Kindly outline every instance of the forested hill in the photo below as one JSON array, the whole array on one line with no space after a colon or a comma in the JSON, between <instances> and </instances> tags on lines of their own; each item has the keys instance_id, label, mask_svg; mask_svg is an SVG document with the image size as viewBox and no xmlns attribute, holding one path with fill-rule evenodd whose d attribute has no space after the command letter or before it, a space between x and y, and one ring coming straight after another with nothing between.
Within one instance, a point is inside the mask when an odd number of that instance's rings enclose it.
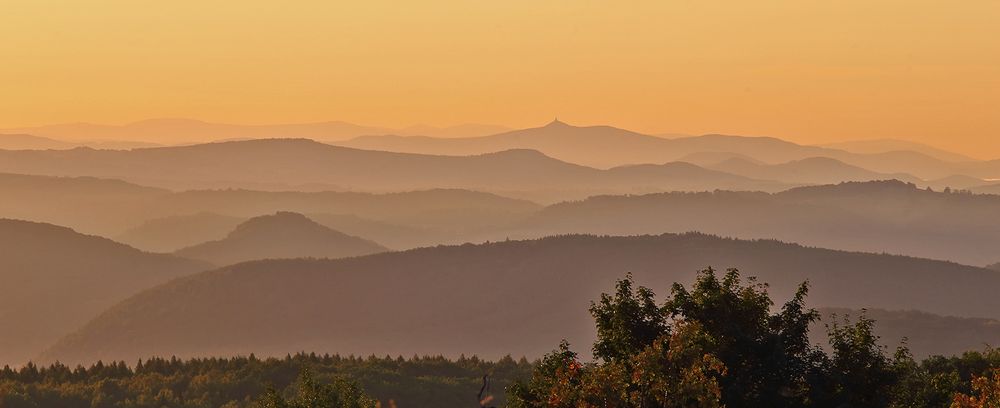
<instances>
[{"instance_id":1,"label":"forested hill","mask_svg":"<svg viewBox=\"0 0 1000 408\"><path fill-rule=\"evenodd\" d=\"M788 297L799 283L808 280L813 288L809 306L838 306L854 308L919 309L946 315L1000 317L1000 276L993 271L951 263L907 257L817 249L772 241L745 241L693 234L625 237L563 236L534 240L437 247L337 260L276 260L245 263L180 279L144 292L111 309L45 353L43 361L73 362L120 359L128 361L151 355L205 356L255 352L259 355L283 355L290 350L363 354L476 354L489 358L510 354L538 357L564 338L581 345L593 342L587 305L624 273L632 272L637 280L665 294L672 282L689 282L694 272L711 265L720 268L739 266L743 272L770 283L776 298Z\"/></svg>"}]
</instances>

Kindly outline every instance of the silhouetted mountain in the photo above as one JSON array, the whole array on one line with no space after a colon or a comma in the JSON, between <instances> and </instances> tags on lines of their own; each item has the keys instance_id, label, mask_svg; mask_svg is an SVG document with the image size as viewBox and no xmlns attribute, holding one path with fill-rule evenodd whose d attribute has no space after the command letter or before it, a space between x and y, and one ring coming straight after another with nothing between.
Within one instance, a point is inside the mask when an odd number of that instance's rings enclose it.
<instances>
[{"instance_id":1,"label":"silhouetted mountain","mask_svg":"<svg viewBox=\"0 0 1000 408\"><path fill-rule=\"evenodd\" d=\"M753 178L779 181L787 183L812 184L831 184L849 181L869 181L894 179L906 182L921 183L922 179L906 174L886 174L874 172L827 157L813 157L780 164L770 165L756 163L752 161L740 158L732 158L709 167L712 169Z\"/></svg>"},{"instance_id":2,"label":"silhouetted mountain","mask_svg":"<svg viewBox=\"0 0 1000 408\"><path fill-rule=\"evenodd\" d=\"M898 311L900 310L868 309L863 315L876 321L875 332L881 338L880 342L891 350L904 343L919 360L932 355L941 355L945 356L960 355L965 352L982 350L987 347L1000 345L1000 321L995 319L943 316L915 310ZM861 311L842 308L820 308L822 320L814 324L809 337L816 343L826 344L826 331L824 325L836 322L843 324L845 317L854 322L861 315Z\"/></svg>"},{"instance_id":3,"label":"silhouetted mountain","mask_svg":"<svg viewBox=\"0 0 1000 408\"><path fill-rule=\"evenodd\" d=\"M209 212L243 219L277 211L291 211L309 214L325 213L350 214L376 221L413 227L452 230L480 229L509 223L537 210L540 206L530 202L475 191L439 189L380 194L349 192L269 192L242 190L203 190L172 193L166 190L138 186L120 181L85 177L69 178L0 174L0 188L4 199L0 201L0 217L6 217L56 223L85 232L115 237L152 219ZM141 246L145 242L155 245L156 240L163 239L172 242L170 237L150 237L151 241L136 240ZM231 229L224 229L219 237L223 236ZM182 242L188 238L176 237Z\"/></svg>"},{"instance_id":4,"label":"silhouetted mountain","mask_svg":"<svg viewBox=\"0 0 1000 408\"><path fill-rule=\"evenodd\" d=\"M477 245L445 246L335 260L275 260L244 263L173 281L142 293L118 305L48 351L43 359L67 362L120 359L128 361L148 355L226 355L235 354L279 355L298 350L365 355L476 354L490 358L508 354L538 357L566 337L576 346L592 344L594 333L587 306L628 271L641 283L665 295L673 282L690 283L698 270L708 266L737 267L769 284L773 299L788 298L802 280L811 282L810 305L899 309L921 308L930 312L953 315L1000 317L1000 274L985 269L917 258L816 249L770 241L742 241L697 234L655 236L620 237L564 236L528 241L509 241Z\"/></svg>"},{"instance_id":5,"label":"silhouetted mountain","mask_svg":"<svg viewBox=\"0 0 1000 408\"><path fill-rule=\"evenodd\" d=\"M949 151L924 144L901 140L893 139L877 139L873 140L861 140L822 144L821 147L843 150L855 153L870 154L884 153L898 151L911 151L921 153L941 160L953 162L962 162L975 161L975 159L965 155Z\"/></svg>"},{"instance_id":6,"label":"silhouetted mountain","mask_svg":"<svg viewBox=\"0 0 1000 408\"><path fill-rule=\"evenodd\" d=\"M292 124L258 125L241 125L212 123L198 120L174 118L144 120L123 125L102 125L83 123L65 124L1 130L0 133L26 133L58 139L75 141L86 140L105 140L109 139L154 142L165 144L202 143L219 140L242 139L283 138L287 137L326 140L339 140L371 134L385 134L422 135L448 137L464 136L471 137L492 134L508 130L500 126L469 124L447 127L415 126L399 129L358 125L340 121Z\"/></svg>"},{"instance_id":7,"label":"silhouetted mountain","mask_svg":"<svg viewBox=\"0 0 1000 408\"><path fill-rule=\"evenodd\" d=\"M181 257L206 261L218 265L226 265L253 260L288 258L339 258L373 254L386 251L386 248L374 242L339 232L319 224L300 214L289 212L279 212L275 214L255 217L240 224L223 239L207 242L178 250L174 253Z\"/></svg>"},{"instance_id":8,"label":"silhouetted mountain","mask_svg":"<svg viewBox=\"0 0 1000 408\"><path fill-rule=\"evenodd\" d=\"M954 190L957 189L975 189L989 184L989 182L979 178L959 175L955 175L938 179L926 181L920 184L936 190L943 190L947 188Z\"/></svg>"},{"instance_id":9,"label":"silhouetted mountain","mask_svg":"<svg viewBox=\"0 0 1000 408\"><path fill-rule=\"evenodd\" d=\"M67 228L46 224L0 218L0 288L5 288L0 300L0 364L18 365L24 363L63 336L76 329L108 307L143 289L165 282L173 278L207 269L209 265L168 255L144 253L133 248L102 238L79 234Z\"/></svg>"},{"instance_id":10,"label":"silhouetted mountain","mask_svg":"<svg viewBox=\"0 0 1000 408\"><path fill-rule=\"evenodd\" d=\"M996 270L996 271L1000 271L1000 262L999 262L987 266L987 269Z\"/></svg>"},{"instance_id":11,"label":"silhouetted mountain","mask_svg":"<svg viewBox=\"0 0 1000 408\"><path fill-rule=\"evenodd\" d=\"M699 152L687 155L678 160L680 161L689 163L708 168L712 167L732 159L738 159L758 165L767 165L763 162L742 154L727 152Z\"/></svg>"},{"instance_id":12,"label":"silhouetted mountain","mask_svg":"<svg viewBox=\"0 0 1000 408\"><path fill-rule=\"evenodd\" d=\"M381 136L366 136L339 143L351 147L409 153L467 155L521 148L535 149L560 160L602 168L628 164L661 163L673 161L688 161L700 165L715 164L724 160L705 161L703 155L751 158L768 164L777 164L817 157L827 157L874 172L888 174L909 174L924 179L936 179L958 174L963 174L980 178L1000 178L1000 162L952 161L956 157L940 158L942 152L916 144L909 145L916 151L904 151L875 149L867 153L856 153L834 148L801 145L774 138L721 135L710 135L668 138L646 135L606 126L577 127L556 121L544 127L520 130L489 136L470 138L445 138Z\"/></svg>"},{"instance_id":13,"label":"silhouetted mountain","mask_svg":"<svg viewBox=\"0 0 1000 408\"><path fill-rule=\"evenodd\" d=\"M438 156L371 151L327 145L309 140L293 139L271 139L120 151L77 149L65 151L0 151L0 171L48 175L82 175L117 178L149 185L180 189L229 187L280 190L315 184L367 191L394 191L435 188L464 188L525 197L539 196L551 200L560 195L579 198L598 193L628 193L682 190L694 185L701 191L719 188L774 191L788 186L779 183L758 181L743 177L707 171L695 182L656 167L631 168L626 172L600 170L559 161L533 150L518 149L472 156Z\"/></svg>"},{"instance_id":14,"label":"silhouetted mountain","mask_svg":"<svg viewBox=\"0 0 1000 408\"><path fill-rule=\"evenodd\" d=\"M172 252L181 248L195 245L200 243L222 239L238 225L246 220L245 218L228 216L207 212L202 212L194 214L171 216L149 220L114 237L116 241L124 243L140 249L155 252Z\"/></svg>"},{"instance_id":15,"label":"silhouetted mountain","mask_svg":"<svg viewBox=\"0 0 1000 408\"><path fill-rule=\"evenodd\" d=\"M982 265L995 261L1000 250L1000 196L943 193L924 190L898 181L885 181L796 188L776 194L746 192L668 193L637 196L600 196L577 202L567 202L549 206L530 219L495 237L534 237L564 233L587 233L619 235L695 231L744 238L772 238L829 248L903 254Z\"/></svg>"}]
</instances>

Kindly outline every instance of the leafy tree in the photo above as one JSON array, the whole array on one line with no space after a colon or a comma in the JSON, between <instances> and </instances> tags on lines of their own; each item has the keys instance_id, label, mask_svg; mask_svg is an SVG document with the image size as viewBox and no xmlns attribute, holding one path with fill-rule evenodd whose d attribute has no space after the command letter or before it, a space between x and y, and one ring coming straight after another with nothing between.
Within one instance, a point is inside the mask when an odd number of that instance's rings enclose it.
<instances>
[{"instance_id":1,"label":"leafy tree","mask_svg":"<svg viewBox=\"0 0 1000 408\"><path fill-rule=\"evenodd\" d=\"M969 395L962 393L957 393L954 397L951 408L1000 408L1000 369L994 369L990 375L986 376L977 376L972 381L972 388L975 395Z\"/></svg>"},{"instance_id":2,"label":"leafy tree","mask_svg":"<svg viewBox=\"0 0 1000 408\"><path fill-rule=\"evenodd\" d=\"M304 370L300 376L295 395L287 399L272 388L268 390L258 403L258 408L372 408L376 407L376 402L364 394L356 383L338 377L334 379L332 383L319 383L308 370Z\"/></svg>"}]
</instances>

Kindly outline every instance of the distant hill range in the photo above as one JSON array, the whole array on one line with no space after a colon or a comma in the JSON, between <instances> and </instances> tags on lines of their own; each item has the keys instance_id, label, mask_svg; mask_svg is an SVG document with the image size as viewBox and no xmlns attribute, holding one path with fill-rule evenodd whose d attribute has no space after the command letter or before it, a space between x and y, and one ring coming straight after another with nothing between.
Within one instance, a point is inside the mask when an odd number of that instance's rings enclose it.
<instances>
[{"instance_id":1,"label":"distant hill range","mask_svg":"<svg viewBox=\"0 0 1000 408\"><path fill-rule=\"evenodd\" d=\"M593 343L593 323L587 312L589 304L627 272L665 297L672 282L691 283L696 271L711 265L718 268L735 267L770 284L769 293L779 302L791 296L799 282L810 282L809 305L902 310L919 308L935 314L1000 318L1000 275L991 270L917 258L816 249L772 241L742 241L697 234L656 236L606 237L572 235L525 241L507 241L476 245L444 246L334 260L272 260L244 263L175 280L138 294L112 308L44 353L40 361L85 362L99 359L132 361L150 355L215 356L238 354L279 355L298 350L362 355L473 354L493 358L508 354L537 357L552 349L564 337L577 346ZM925 333L914 330L911 340Z\"/></svg>"},{"instance_id":2,"label":"distant hill range","mask_svg":"<svg viewBox=\"0 0 1000 408\"><path fill-rule=\"evenodd\" d=\"M121 125L106 125L78 123L7 129L0 129L0 133L27 134L66 141L76 142L92 140L126 140L169 145L184 143L202 143L221 140L275 138L306 138L331 141L366 135L386 134L419 135L442 137L466 137L487 135L508 131L506 127L493 125L471 124L443 127L419 125L398 129L359 125L341 121L332 121L308 123L263 125L241 125L214 123L190 119L165 118L145 120ZM4 144L0 134L0 146Z\"/></svg>"},{"instance_id":3,"label":"distant hill range","mask_svg":"<svg viewBox=\"0 0 1000 408\"><path fill-rule=\"evenodd\" d=\"M0 365L16 366L26 362L65 334L76 329L103 310L143 289L162 283L177 277L208 269L209 264L166 255L145 253L107 239L79 234L67 228L47 224L5 219L0 219L0 287L5 288L0 300Z\"/></svg>"},{"instance_id":4,"label":"distant hill range","mask_svg":"<svg viewBox=\"0 0 1000 408\"><path fill-rule=\"evenodd\" d=\"M0 149L7 150L63 150L81 147L88 147L98 149L128 149L146 147L154 147L158 144L145 142L129 141L103 140L80 141L72 142L45 137L25 134L0 134Z\"/></svg>"},{"instance_id":5,"label":"distant hill range","mask_svg":"<svg viewBox=\"0 0 1000 408\"><path fill-rule=\"evenodd\" d=\"M584 233L622 235L694 231L744 238L772 238L820 247L871 252L883 252L949 260L974 265L985 265L996 261L1000 246L1000 196L935 192L897 181L884 181L795 188L775 194L746 192L668 193L632 196L603 196L549 206L501 235L520 238L569 233Z\"/></svg>"},{"instance_id":6,"label":"distant hill range","mask_svg":"<svg viewBox=\"0 0 1000 408\"><path fill-rule=\"evenodd\" d=\"M964 175L980 178L1000 178L1000 159L989 162L978 161L920 144L902 142L891 144L887 142L845 144L838 148L801 145L774 138L721 135L708 135L670 138L647 135L607 126L577 127L559 121L555 121L543 127L519 130L488 136L461 138L410 137L386 135L382 136L365 136L339 143L344 146L366 149L425 154L469 155L519 148L533 149L561 160L601 168L606 168L629 164L681 161L696 155L737 156L751 158L765 164L779 164L819 157L834 159L849 165L884 174L907 174L927 181L957 175ZM833 181L850 181L848 178Z\"/></svg>"},{"instance_id":7,"label":"distant hill range","mask_svg":"<svg viewBox=\"0 0 1000 408\"><path fill-rule=\"evenodd\" d=\"M329 223L332 227L356 234L366 220L374 222L373 228L384 228L378 223L442 230L469 231L506 225L538 210L541 206L531 202L474 191L439 189L379 194L352 192L274 192L243 190L202 190L178 192L140 186L118 180L83 177L30 176L0 173L0 189L5 196L0 202L0 216L46 222L68 226L80 231L118 238L151 250L163 250L180 241L185 246L223 237L236 225L200 217L170 232L170 227L153 225L152 229L174 237L160 238L126 231L158 218L193 215L206 212L237 218L236 224L248 218L279 211L291 211L306 214L334 214L357 217L361 219L342 218L341 223ZM410 236L399 236L400 242L412 243L414 239ZM189 232L190 237L175 237ZM205 236L192 242L190 238Z\"/></svg>"},{"instance_id":8,"label":"distant hill range","mask_svg":"<svg viewBox=\"0 0 1000 408\"><path fill-rule=\"evenodd\" d=\"M174 254L180 257L205 261L220 266L253 260L287 258L337 258L366 255L386 251L386 248L372 241L344 234L319 224L300 214L289 212L279 212L272 215L255 217L241 223L223 239L203 243L178 250Z\"/></svg>"},{"instance_id":9,"label":"distant hill range","mask_svg":"<svg viewBox=\"0 0 1000 408\"><path fill-rule=\"evenodd\" d=\"M472 156L443 156L375 151L334 146L303 139L270 139L122 151L79 149L56 151L0 151L0 172L57 176L87 176L117 178L142 184L175 189L210 188L248 188L266 190L322 190L405 191L417 189L446 188L471 189L545 201L556 201L567 198L581 198L595 194L608 194L725 189L775 191L789 187L786 183L760 180L703 168L687 163L648 164L625 166L602 170L559 161L534 150L517 149Z\"/></svg>"},{"instance_id":10,"label":"distant hill range","mask_svg":"<svg viewBox=\"0 0 1000 408\"><path fill-rule=\"evenodd\" d=\"M715 192L601 196L543 206L521 200L465 190L433 190L384 194L332 192L270 192L243 190L212 190L177 192L145 187L114 180L10 175L0 175L0 188L8 199L0 201L0 216L66 225L83 232L101 234L146 250L167 252L225 237L237 224L253 217L280 211L298 212L329 228L395 249L491 240L535 238L556 234L579 233L622 235L696 231L742 238L771 238L829 248L910 255L980 265L996 262L1000 239L1000 196L930 191L897 181L863 182L797 188L777 193L719 191Z\"/></svg>"}]
</instances>

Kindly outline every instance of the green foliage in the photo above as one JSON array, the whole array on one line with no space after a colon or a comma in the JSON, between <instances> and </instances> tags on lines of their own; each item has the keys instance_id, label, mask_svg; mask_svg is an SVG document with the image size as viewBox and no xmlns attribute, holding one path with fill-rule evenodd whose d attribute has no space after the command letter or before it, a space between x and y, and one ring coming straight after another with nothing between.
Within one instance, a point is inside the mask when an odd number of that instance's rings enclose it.
<instances>
[{"instance_id":1,"label":"green foliage","mask_svg":"<svg viewBox=\"0 0 1000 408\"><path fill-rule=\"evenodd\" d=\"M270 402L276 407L308 399L299 396L347 396L347 401L365 401L360 396L361 391L386 405L392 399L401 407L446 406L463 406L472 404L484 374L489 374L496 389L504 389L513 379L528 377L534 365L523 359L516 361L507 357L492 363L475 357L452 360L441 357L385 358L371 357L363 358L308 354L298 354L280 359L247 357L196 359L187 360L155 358L141 361L131 368L123 362L72 368L59 364L42 367L30 364L19 369L5 368L0 371L0 408L31 407L87 408L94 407L137 408L243 408ZM499 404L504 403L504 395L495 395ZM299 378L304 369L310 371L307 377Z\"/></svg>"},{"instance_id":2,"label":"green foliage","mask_svg":"<svg viewBox=\"0 0 1000 408\"><path fill-rule=\"evenodd\" d=\"M332 383L319 383L308 370L304 370L297 381L295 394L287 399L271 387L257 402L257 408L328 408L332 407L343 408L375 408L376 402L364 394L356 383L339 377L335 378Z\"/></svg>"},{"instance_id":3,"label":"green foliage","mask_svg":"<svg viewBox=\"0 0 1000 408\"><path fill-rule=\"evenodd\" d=\"M860 407L947 407L956 400L955 392L977 392L979 396L967 396L966 402L992 398L990 381L981 376L1000 363L1000 353L990 350L951 358L935 357L918 364L903 346L890 356L874 333L875 322L863 315L853 321L846 318L828 325L829 352L809 342L808 330L819 314L804 305L809 286L803 283L793 297L775 312L765 284L740 277L738 270L730 269L721 278L711 269L703 270L690 290L676 283L669 298L657 308L652 290L635 286L630 275L618 282L614 295L605 294L590 308L598 330L594 351L597 361L583 364L565 342L537 366L530 380L514 384L509 395L512 407L638 407L812 407L837 408Z\"/></svg>"}]
</instances>

